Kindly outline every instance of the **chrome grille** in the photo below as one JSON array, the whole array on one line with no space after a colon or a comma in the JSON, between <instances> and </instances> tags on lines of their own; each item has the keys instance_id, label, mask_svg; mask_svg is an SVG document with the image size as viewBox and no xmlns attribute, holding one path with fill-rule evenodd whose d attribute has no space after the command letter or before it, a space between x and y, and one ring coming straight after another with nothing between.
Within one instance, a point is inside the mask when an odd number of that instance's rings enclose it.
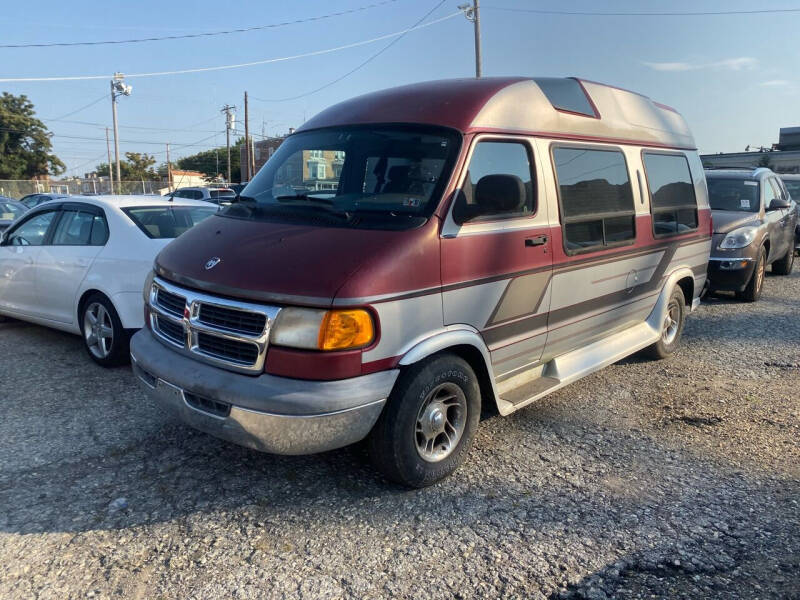
<instances>
[{"instance_id":1,"label":"chrome grille","mask_svg":"<svg viewBox=\"0 0 800 600\"><path fill-rule=\"evenodd\" d=\"M199 332L197 335L197 346L200 352L219 358L230 360L246 365L252 364L256 361L258 353L258 349L255 344L247 342L235 341L222 338L207 333Z\"/></svg>"},{"instance_id":2,"label":"chrome grille","mask_svg":"<svg viewBox=\"0 0 800 600\"><path fill-rule=\"evenodd\" d=\"M157 290L156 297L156 301L161 308L170 313L180 318L184 317L184 312L186 305L186 299L183 297L169 292L162 288Z\"/></svg>"},{"instance_id":3,"label":"chrome grille","mask_svg":"<svg viewBox=\"0 0 800 600\"><path fill-rule=\"evenodd\" d=\"M266 322L266 315L243 311L204 303L200 306L198 316L198 321L204 324L219 327L228 331L237 332L253 335L257 335L263 332Z\"/></svg>"},{"instance_id":4,"label":"chrome grille","mask_svg":"<svg viewBox=\"0 0 800 600\"><path fill-rule=\"evenodd\" d=\"M155 320L157 329L159 333L173 342L179 345L185 345L186 338L182 325L171 320L158 315Z\"/></svg>"},{"instance_id":5,"label":"chrome grille","mask_svg":"<svg viewBox=\"0 0 800 600\"><path fill-rule=\"evenodd\" d=\"M182 288L156 277L149 294L148 309L151 329L156 336L181 352L196 359L232 370L253 374L263 372L270 330L280 308L272 306L255 304L218 297Z\"/></svg>"}]
</instances>

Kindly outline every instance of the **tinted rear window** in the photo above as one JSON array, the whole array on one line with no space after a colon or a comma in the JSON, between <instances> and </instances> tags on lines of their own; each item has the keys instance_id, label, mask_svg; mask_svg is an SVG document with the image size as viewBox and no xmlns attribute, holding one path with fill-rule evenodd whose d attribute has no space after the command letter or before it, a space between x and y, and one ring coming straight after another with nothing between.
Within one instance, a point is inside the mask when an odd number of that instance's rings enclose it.
<instances>
[{"instance_id":1,"label":"tinted rear window","mask_svg":"<svg viewBox=\"0 0 800 600\"><path fill-rule=\"evenodd\" d=\"M235 198L235 193L230 190L210 190L210 198Z\"/></svg>"},{"instance_id":2,"label":"tinted rear window","mask_svg":"<svg viewBox=\"0 0 800 600\"><path fill-rule=\"evenodd\" d=\"M132 207L123 209L126 215L151 239L173 239L217 212L217 208L212 206L207 207L176 207Z\"/></svg>"}]
</instances>

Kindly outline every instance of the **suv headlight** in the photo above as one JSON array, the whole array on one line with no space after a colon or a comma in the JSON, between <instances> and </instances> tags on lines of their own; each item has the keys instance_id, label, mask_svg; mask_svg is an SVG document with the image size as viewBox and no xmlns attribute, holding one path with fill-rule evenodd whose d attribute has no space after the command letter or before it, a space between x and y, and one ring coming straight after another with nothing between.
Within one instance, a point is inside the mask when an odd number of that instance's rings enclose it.
<instances>
[{"instance_id":1,"label":"suv headlight","mask_svg":"<svg viewBox=\"0 0 800 600\"><path fill-rule=\"evenodd\" d=\"M271 330L270 343L275 345L314 350L338 350L362 348L369 345L375 339L375 329L372 317L368 311L361 309L324 310L293 307L286 307L281 310Z\"/></svg>"},{"instance_id":2,"label":"suv headlight","mask_svg":"<svg viewBox=\"0 0 800 600\"><path fill-rule=\"evenodd\" d=\"M719 245L718 249L737 249L746 247L752 243L755 239L757 231L757 227L748 226L736 229L728 233Z\"/></svg>"}]
</instances>

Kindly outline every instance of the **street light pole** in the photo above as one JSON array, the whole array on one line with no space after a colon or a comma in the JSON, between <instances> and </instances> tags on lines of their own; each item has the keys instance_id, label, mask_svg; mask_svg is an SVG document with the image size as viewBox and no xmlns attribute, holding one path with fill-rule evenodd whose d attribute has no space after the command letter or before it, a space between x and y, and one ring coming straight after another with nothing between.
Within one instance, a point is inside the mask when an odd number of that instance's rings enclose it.
<instances>
[{"instance_id":1,"label":"street light pole","mask_svg":"<svg viewBox=\"0 0 800 600\"><path fill-rule=\"evenodd\" d=\"M231 160L230 137L230 131L235 128L235 106L228 105L226 104L221 110L226 116L226 136L227 158L227 183L230 184L232 179L231 174Z\"/></svg>"},{"instance_id":2,"label":"street light pole","mask_svg":"<svg viewBox=\"0 0 800 600\"><path fill-rule=\"evenodd\" d=\"M118 127L117 116L117 97L121 95L130 96L133 87L124 83L124 73L116 72L111 81L111 93L114 140L115 151L116 173L116 181L119 193L121 193L121 172L119 152Z\"/></svg>"},{"instance_id":3,"label":"street light pole","mask_svg":"<svg viewBox=\"0 0 800 600\"><path fill-rule=\"evenodd\" d=\"M112 194L114 193L114 181L112 169L111 154L109 136L109 130L107 126L106 129L107 155L108 163L109 189L109 193Z\"/></svg>"},{"instance_id":4,"label":"street light pole","mask_svg":"<svg viewBox=\"0 0 800 600\"><path fill-rule=\"evenodd\" d=\"M474 0L472 5L466 4L460 5L458 8L462 10L466 18L474 24L475 66L476 78L482 78L482 60L481 45L480 22L480 13L479 0Z\"/></svg>"}]
</instances>

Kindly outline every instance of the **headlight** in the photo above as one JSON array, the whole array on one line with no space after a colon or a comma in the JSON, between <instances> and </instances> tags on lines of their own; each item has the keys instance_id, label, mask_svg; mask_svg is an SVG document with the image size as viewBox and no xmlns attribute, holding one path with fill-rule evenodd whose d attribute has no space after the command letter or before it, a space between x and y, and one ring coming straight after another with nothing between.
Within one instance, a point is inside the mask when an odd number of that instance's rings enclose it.
<instances>
[{"instance_id":1,"label":"headlight","mask_svg":"<svg viewBox=\"0 0 800 600\"><path fill-rule=\"evenodd\" d=\"M754 241L758 228L749 226L736 229L727 234L719 245L719 249L734 249L743 248L749 245Z\"/></svg>"},{"instance_id":2,"label":"headlight","mask_svg":"<svg viewBox=\"0 0 800 600\"><path fill-rule=\"evenodd\" d=\"M146 278L145 283L143 289L143 298L146 305L147 305L149 301L151 289L155 275L155 271L151 269Z\"/></svg>"},{"instance_id":3,"label":"headlight","mask_svg":"<svg viewBox=\"0 0 800 600\"><path fill-rule=\"evenodd\" d=\"M359 348L369 345L374 339L375 329L370 313L364 309L327 310L288 307L281 310L271 331L270 343L276 345L315 350L339 350Z\"/></svg>"}]
</instances>

